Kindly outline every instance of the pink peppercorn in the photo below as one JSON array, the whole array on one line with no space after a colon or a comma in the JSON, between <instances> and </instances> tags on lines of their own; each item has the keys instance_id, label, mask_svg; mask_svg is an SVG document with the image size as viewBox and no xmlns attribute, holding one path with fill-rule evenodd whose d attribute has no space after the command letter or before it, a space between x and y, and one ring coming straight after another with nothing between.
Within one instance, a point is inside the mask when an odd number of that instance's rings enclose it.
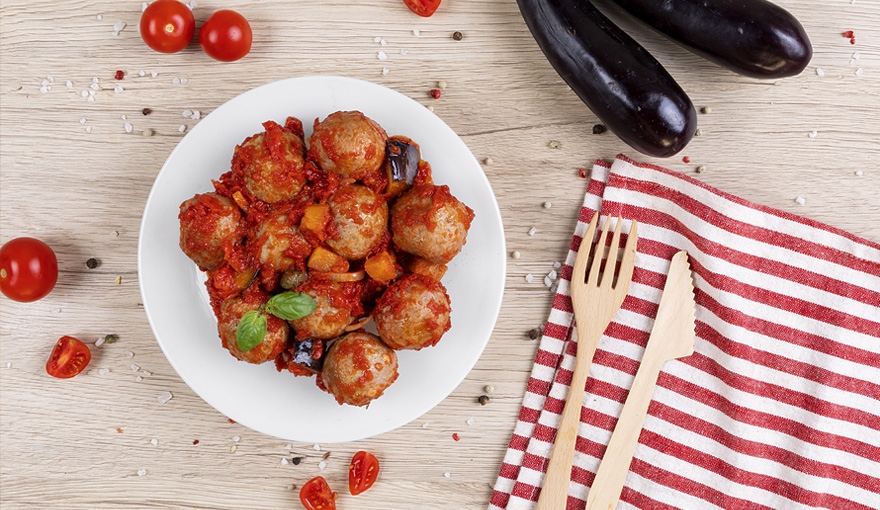
<instances>
[{"instance_id":1,"label":"pink peppercorn","mask_svg":"<svg viewBox=\"0 0 880 510\"><path fill-rule=\"evenodd\" d=\"M435 99L439 99L441 96L441 91L438 89L431 89L429 93L430 93L431 97Z\"/></svg>"}]
</instances>

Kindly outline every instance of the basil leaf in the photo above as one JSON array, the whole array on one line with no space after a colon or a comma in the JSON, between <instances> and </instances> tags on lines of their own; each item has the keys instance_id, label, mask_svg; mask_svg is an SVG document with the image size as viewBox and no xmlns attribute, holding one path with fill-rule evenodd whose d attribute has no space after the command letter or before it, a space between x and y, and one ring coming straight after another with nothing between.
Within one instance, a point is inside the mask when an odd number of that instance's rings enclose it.
<instances>
[{"instance_id":1,"label":"basil leaf","mask_svg":"<svg viewBox=\"0 0 880 510\"><path fill-rule=\"evenodd\" d=\"M288 291L283 293L278 294L269 299L266 308L267 312L280 318L286 320L295 320L303 317L313 312L316 307L316 302L312 297L306 294L299 292Z\"/></svg>"},{"instance_id":2,"label":"basil leaf","mask_svg":"<svg viewBox=\"0 0 880 510\"><path fill-rule=\"evenodd\" d=\"M241 318L236 331L236 339L238 348L244 353L254 348L262 342L267 332L267 318L260 310L250 310L244 314Z\"/></svg>"}]
</instances>

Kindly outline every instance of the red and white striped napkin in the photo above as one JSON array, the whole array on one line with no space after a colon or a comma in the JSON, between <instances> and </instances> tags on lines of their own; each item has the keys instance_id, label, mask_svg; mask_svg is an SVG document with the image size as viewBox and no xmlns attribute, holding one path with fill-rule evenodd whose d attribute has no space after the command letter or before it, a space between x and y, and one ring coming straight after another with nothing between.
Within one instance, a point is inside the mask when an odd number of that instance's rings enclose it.
<instances>
[{"instance_id":1,"label":"red and white striped napkin","mask_svg":"<svg viewBox=\"0 0 880 510\"><path fill-rule=\"evenodd\" d=\"M696 338L694 355L664 364L617 508L662 509L879 509L880 501L880 245L817 222L745 201L678 173L618 156L614 163L596 162L570 248L577 249L592 214L624 218L624 232L635 218L640 226L634 279L622 308L601 339L587 381L567 509L581 509L641 359L673 253L683 249L688 251L696 285ZM576 252L570 249L517 422L492 495L490 510L534 508L570 381L577 346L568 284Z\"/></svg>"}]
</instances>

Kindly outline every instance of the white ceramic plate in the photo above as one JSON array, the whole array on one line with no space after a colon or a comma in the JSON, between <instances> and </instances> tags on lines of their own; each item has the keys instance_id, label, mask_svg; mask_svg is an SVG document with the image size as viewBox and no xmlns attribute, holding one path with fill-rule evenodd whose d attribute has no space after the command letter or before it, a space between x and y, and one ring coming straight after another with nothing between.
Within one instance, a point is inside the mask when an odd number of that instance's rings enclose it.
<instances>
[{"instance_id":1,"label":"white ceramic plate","mask_svg":"<svg viewBox=\"0 0 880 510\"><path fill-rule=\"evenodd\" d=\"M200 397L223 414L252 429L287 440L322 443L352 441L383 433L408 423L436 406L456 388L476 363L491 335L501 305L506 267L505 244L500 213L490 183L464 142L440 119L417 102L384 86L344 77L318 76L287 79L263 85L228 101L199 122L178 144L157 176L143 213L138 250L139 279L145 311L158 343L176 372ZM212 190L211 182L229 169L234 147L248 136L263 130L261 123L271 119L281 124L291 115L301 119L309 137L313 121L337 110L359 110L382 125L389 135L406 135L421 146L423 158L432 165L435 183L448 185L454 195L474 210L476 215L463 251L453 260L443 280L452 301L452 326L437 346L416 352L399 352L399 378L382 396L365 408L338 405L333 398L316 387L314 379L277 372L273 363L253 365L235 360L221 345L200 270L179 250L179 204L197 193Z\"/></svg>"}]
</instances>

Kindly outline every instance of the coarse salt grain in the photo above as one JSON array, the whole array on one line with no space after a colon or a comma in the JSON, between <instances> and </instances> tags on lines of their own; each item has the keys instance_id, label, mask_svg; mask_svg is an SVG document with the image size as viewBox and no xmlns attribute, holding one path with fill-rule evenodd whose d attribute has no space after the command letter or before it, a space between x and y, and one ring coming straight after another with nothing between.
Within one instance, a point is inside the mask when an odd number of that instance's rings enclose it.
<instances>
[{"instance_id":1,"label":"coarse salt grain","mask_svg":"<svg viewBox=\"0 0 880 510\"><path fill-rule=\"evenodd\" d=\"M137 382L141 382L143 381L143 377L139 375L135 378L136 383Z\"/></svg>"},{"instance_id":2,"label":"coarse salt grain","mask_svg":"<svg viewBox=\"0 0 880 510\"><path fill-rule=\"evenodd\" d=\"M421 428L425 429L428 428L429 422L424 422L421 426Z\"/></svg>"},{"instance_id":3,"label":"coarse salt grain","mask_svg":"<svg viewBox=\"0 0 880 510\"><path fill-rule=\"evenodd\" d=\"M320 444L317 443L313 445L314 450L319 451L321 450L321 448Z\"/></svg>"},{"instance_id":4,"label":"coarse salt grain","mask_svg":"<svg viewBox=\"0 0 880 510\"><path fill-rule=\"evenodd\" d=\"M195 120L199 120L201 116L201 114L199 110L194 110L192 114L191 119Z\"/></svg>"},{"instance_id":5,"label":"coarse salt grain","mask_svg":"<svg viewBox=\"0 0 880 510\"><path fill-rule=\"evenodd\" d=\"M416 28L412 30L413 35L418 37L420 34L420 30Z\"/></svg>"},{"instance_id":6,"label":"coarse salt grain","mask_svg":"<svg viewBox=\"0 0 880 510\"><path fill-rule=\"evenodd\" d=\"M103 20L103 15L99 14L96 17L97 20L99 21Z\"/></svg>"},{"instance_id":7,"label":"coarse salt grain","mask_svg":"<svg viewBox=\"0 0 880 510\"><path fill-rule=\"evenodd\" d=\"M527 283L531 283L534 281L534 277L532 273L529 273L525 275L525 280Z\"/></svg>"},{"instance_id":8,"label":"coarse salt grain","mask_svg":"<svg viewBox=\"0 0 880 510\"><path fill-rule=\"evenodd\" d=\"M127 352L126 353L126 357L131 358L135 357L134 356L134 353L129 351Z\"/></svg>"},{"instance_id":9,"label":"coarse salt grain","mask_svg":"<svg viewBox=\"0 0 880 510\"><path fill-rule=\"evenodd\" d=\"M236 436L238 435L234 436L233 436L232 440L237 443L238 442L240 441L240 436Z\"/></svg>"},{"instance_id":10,"label":"coarse salt grain","mask_svg":"<svg viewBox=\"0 0 880 510\"><path fill-rule=\"evenodd\" d=\"M12 367L12 363L10 362L6 362L6 368L10 368Z\"/></svg>"},{"instance_id":11,"label":"coarse salt grain","mask_svg":"<svg viewBox=\"0 0 880 510\"><path fill-rule=\"evenodd\" d=\"M856 176L863 176L863 171L861 170L857 170L855 173Z\"/></svg>"},{"instance_id":12,"label":"coarse salt grain","mask_svg":"<svg viewBox=\"0 0 880 510\"><path fill-rule=\"evenodd\" d=\"M562 263L558 261L555 261L552 267L555 269L559 269L562 267Z\"/></svg>"},{"instance_id":13,"label":"coarse salt grain","mask_svg":"<svg viewBox=\"0 0 880 510\"><path fill-rule=\"evenodd\" d=\"M81 94L84 98L89 96L89 94L88 90L83 90Z\"/></svg>"},{"instance_id":14,"label":"coarse salt grain","mask_svg":"<svg viewBox=\"0 0 880 510\"><path fill-rule=\"evenodd\" d=\"M138 365L134 364L130 364L130 368L132 372L137 372L140 368Z\"/></svg>"},{"instance_id":15,"label":"coarse salt grain","mask_svg":"<svg viewBox=\"0 0 880 510\"><path fill-rule=\"evenodd\" d=\"M379 60L387 60L387 54L383 51L379 50L377 54Z\"/></svg>"},{"instance_id":16,"label":"coarse salt grain","mask_svg":"<svg viewBox=\"0 0 880 510\"><path fill-rule=\"evenodd\" d=\"M810 138L816 138L818 134L818 130L814 130L810 132L809 131L808 136Z\"/></svg>"},{"instance_id":17,"label":"coarse salt grain","mask_svg":"<svg viewBox=\"0 0 880 510\"><path fill-rule=\"evenodd\" d=\"M87 121L88 120L84 117L83 117L79 120L80 124L85 124Z\"/></svg>"},{"instance_id":18,"label":"coarse salt grain","mask_svg":"<svg viewBox=\"0 0 880 510\"><path fill-rule=\"evenodd\" d=\"M548 275L548 276L550 279L555 280L558 278L558 274L557 271L553 270L552 269Z\"/></svg>"},{"instance_id":19,"label":"coarse salt grain","mask_svg":"<svg viewBox=\"0 0 880 510\"><path fill-rule=\"evenodd\" d=\"M114 35L118 36L121 31L127 26L126 22L122 21L119 21L114 24L113 29Z\"/></svg>"},{"instance_id":20,"label":"coarse salt grain","mask_svg":"<svg viewBox=\"0 0 880 510\"><path fill-rule=\"evenodd\" d=\"M145 370L141 373L143 373L143 375L148 377L152 375L152 373L148 371Z\"/></svg>"},{"instance_id":21,"label":"coarse salt grain","mask_svg":"<svg viewBox=\"0 0 880 510\"><path fill-rule=\"evenodd\" d=\"M800 205L804 205L806 203L806 199L800 196L798 196L794 201Z\"/></svg>"},{"instance_id":22,"label":"coarse salt grain","mask_svg":"<svg viewBox=\"0 0 880 510\"><path fill-rule=\"evenodd\" d=\"M542 203L543 208L544 208L548 209L552 207L552 203L550 201L546 201Z\"/></svg>"},{"instance_id":23,"label":"coarse salt grain","mask_svg":"<svg viewBox=\"0 0 880 510\"><path fill-rule=\"evenodd\" d=\"M389 72L389 68L385 67L383 67L381 72L383 76L388 74Z\"/></svg>"},{"instance_id":24,"label":"coarse salt grain","mask_svg":"<svg viewBox=\"0 0 880 510\"><path fill-rule=\"evenodd\" d=\"M288 443L289 444L285 445L285 449L290 450L292 449L292 445Z\"/></svg>"},{"instance_id":25,"label":"coarse salt grain","mask_svg":"<svg viewBox=\"0 0 880 510\"><path fill-rule=\"evenodd\" d=\"M129 123L125 123L124 126L126 133L131 133L133 129L133 126Z\"/></svg>"},{"instance_id":26,"label":"coarse salt grain","mask_svg":"<svg viewBox=\"0 0 880 510\"><path fill-rule=\"evenodd\" d=\"M67 88L73 88L73 86L74 86L72 81L68 80L66 83Z\"/></svg>"},{"instance_id":27,"label":"coarse salt grain","mask_svg":"<svg viewBox=\"0 0 880 510\"><path fill-rule=\"evenodd\" d=\"M380 41L380 45L382 46L386 46L387 45L387 41L385 39L381 39Z\"/></svg>"},{"instance_id":28,"label":"coarse salt grain","mask_svg":"<svg viewBox=\"0 0 880 510\"><path fill-rule=\"evenodd\" d=\"M857 76L861 76L863 74L863 70L862 68L858 68L855 72L856 77Z\"/></svg>"},{"instance_id":29,"label":"coarse salt grain","mask_svg":"<svg viewBox=\"0 0 880 510\"><path fill-rule=\"evenodd\" d=\"M407 55L408 51L409 50L403 49L401 49L400 52L401 55Z\"/></svg>"},{"instance_id":30,"label":"coarse salt grain","mask_svg":"<svg viewBox=\"0 0 880 510\"><path fill-rule=\"evenodd\" d=\"M860 58L860 54L859 52L855 52L854 54L853 52L852 59L855 60L859 60Z\"/></svg>"},{"instance_id":31,"label":"coarse salt grain","mask_svg":"<svg viewBox=\"0 0 880 510\"><path fill-rule=\"evenodd\" d=\"M373 38L373 42L376 43L380 43L382 39L381 37L377 36Z\"/></svg>"},{"instance_id":32,"label":"coarse salt grain","mask_svg":"<svg viewBox=\"0 0 880 510\"><path fill-rule=\"evenodd\" d=\"M451 473L449 472L445 472L444 475L445 478L449 478L451 477Z\"/></svg>"},{"instance_id":33,"label":"coarse salt grain","mask_svg":"<svg viewBox=\"0 0 880 510\"><path fill-rule=\"evenodd\" d=\"M182 112L183 117L187 118L191 118L193 114L193 113L191 110L187 109Z\"/></svg>"},{"instance_id":34,"label":"coarse salt grain","mask_svg":"<svg viewBox=\"0 0 880 510\"><path fill-rule=\"evenodd\" d=\"M529 237L530 236L534 236L537 231L538 230L534 227L531 227L528 232Z\"/></svg>"},{"instance_id":35,"label":"coarse salt grain","mask_svg":"<svg viewBox=\"0 0 880 510\"><path fill-rule=\"evenodd\" d=\"M288 465L289 463L288 459L285 457L284 456L281 460L281 465Z\"/></svg>"},{"instance_id":36,"label":"coarse salt grain","mask_svg":"<svg viewBox=\"0 0 880 510\"><path fill-rule=\"evenodd\" d=\"M327 462L322 460L318 465L319 470L323 471L326 467L327 466Z\"/></svg>"},{"instance_id":37,"label":"coarse salt grain","mask_svg":"<svg viewBox=\"0 0 880 510\"><path fill-rule=\"evenodd\" d=\"M475 420L473 418L469 418L466 422L468 426L473 426L475 424Z\"/></svg>"},{"instance_id":38,"label":"coarse salt grain","mask_svg":"<svg viewBox=\"0 0 880 510\"><path fill-rule=\"evenodd\" d=\"M164 404L171 400L173 396L170 392L166 391L157 396L156 399L159 404Z\"/></svg>"},{"instance_id":39,"label":"coarse salt grain","mask_svg":"<svg viewBox=\"0 0 880 510\"><path fill-rule=\"evenodd\" d=\"M543 281L545 286L550 287L552 284L553 283L549 276L545 276Z\"/></svg>"},{"instance_id":40,"label":"coarse salt grain","mask_svg":"<svg viewBox=\"0 0 880 510\"><path fill-rule=\"evenodd\" d=\"M96 82L94 84L93 82L91 86L90 87L91 89L96 91L100 89L100 85Z\"/></svg>"},{"instance_id":41,"label":"coarse salt grain","mask_svg":"<svg viewBox=\"0 0 880 510\"><path fill-rule=\"evenodd\" d=\"M181 83L181 82L180 78L176 77L173 77L172 80L172 84L177 85Z\"/></svg>"},{"instance_id":42,"label":"coarse salt grain","mask_svg":"<svg viewBox=\"0 0 880 510\"><path fill-rule=\"evenodd\" d=\"M140 77L144 77L146 74L147 73L143 70L140 70L138 73L138 74Z\"/></svg>"},{"instance_id":43,"label":"coarse salt grain","mask_svg":"<svg viewBox=\"0 0 880 510\"><path fill-rule=\"evenodd\" d=\"M821 77L826 75L823 69L819 68L816 69L816 74Z\"/></svg>"},{"instance_id":44,"label":"coarse salt grain","mask_svg":"<svg viewBox=\"0 0 880 510\"><path fill-rule=\"evenodd\" d=\"M151 76L152 78L156 78L158 76L158 72L154 71L151 71Z\"/></svg>"},{"instance_id":45,"label":"coarse salt grain","mask_svg":"<svg viewBox=\"0 0 880 510\"><path fill-rule=\"evenodd\" d=\"M92 128L91 126L87 126L85 129L85 130L87 133L91 133L92 132Z\"/></svg>"},{"instance_id":46,"label":"coarse salt grain","mask_svg":"<svg viewBox=\"0 0 880 510\"><path fill-rule=\"evenodd\" d=\"M116 93L120 93L124 91L124 89L121 85L117 85L114 89L115 94Z\"/></svg>"},{"instance_id":47,"label":"coarse salt grain","mask_svg":"<svg viewBox=\"0 0 880 510\"><path fill-rule=\"evenodd\" d=\"M158 441L157 438L152 438L150 442L151 444L155 446L158 445Z\"/></svg>"},{"instance_id":48,"label":"coarse salt grain","mask_svg":"<svg viewBox=\"0 0 880 510\"><path fill-rule=\"evenodd\" d=\"M178 130L180 133L184 133L186 130L186 126L184 125L180 125L178 129Z\"/></svg>"},{"instance_id":49,"label":"coarse salt grain","mask_svg":"<svg viewBox=\"0 0 880 510\"><path fill-rule=\"evenodd\" d=\"M111 371L109 369L105 368L101 368L98 372L102 376L107 374Z\"/></svg>"},{"instance_id":50,"label":"coarse salt grain","mask_svg":"<svg viewBox=\"0 0 880 510\"><path fill-rule=\"evenodd\" d=\"M144 476L147 474L147 470L145 469L140 469L137 471L137 475L140 476Z\"/></svg>"}]
</instances>

